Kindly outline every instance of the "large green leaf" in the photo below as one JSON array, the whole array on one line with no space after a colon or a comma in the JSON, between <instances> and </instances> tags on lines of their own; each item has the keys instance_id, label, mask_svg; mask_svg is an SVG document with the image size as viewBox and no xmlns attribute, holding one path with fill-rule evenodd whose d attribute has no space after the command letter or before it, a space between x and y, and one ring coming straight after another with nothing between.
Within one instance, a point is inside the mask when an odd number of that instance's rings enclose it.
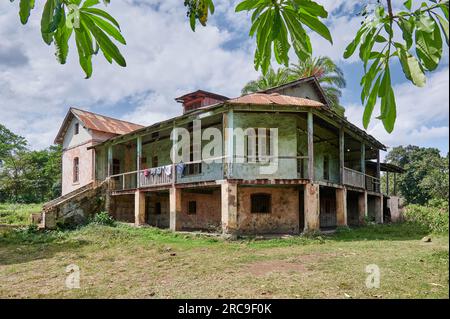
<instances>
[{"instance_id":1,"label":"large green leaf","mask_svg":"<svg viewBox=\"0 0 450 319\"><path fill-rule=\"evenodd\" d=\"M437 17L442 30L444 34L447 45L449 45L449 24L448 20L447 20L443 17L437 14L436 15Z\"/></svg>"},{"instance_id":2,"label":"large green leaf","mask_svg":"<svg viewBox=\"0 0 450 319\"><path fill-rule=\"evenodd\" d=\"M333 41L329 30L327 26L320 21L317 17L311 15L305 10L301 8L300 7L299 13L299 17L301 22L308 26L311 30L317 33L327 40L331 43L333 43Z\"/></svg>"},{"instance_id":3,"label":"large green leaf","mask_svg":"<svg viewBox=\"0 0 450 319\"><path fill-rule=\"evenodd\" d=\"M44 6L44 7L41 19L41 34L44 41L46 43L49 45L52 43L53 39L53 34L54 30L51 30L53 24L56 6L57 4L57 0L47 0Z\"/></svg>"},{"instance_id":4,"label":"large green leaf","mask_svg":"<svg viewBox=\"0 0 450 319\"><path fill-rule=\"evenodd\" d=\"M125 45L126 45L126 41L117 29L111 24L105 20L97 16L85 13L93 20L95 24L119 42Z\"/></svg>"},{"instance_id":5,"label":"large green leaf","mask_svg":"<svg viewBox=\"0 0 450 319\"><path fill-rule=\"evenodd\" d=\"M363 115L363 124L366 129L368 128L373 111L377 98L377 93L379 88L381 77L382 76L379 76L372 88L372 89L366 104L365 107Z\"/></svg>"},{"instance_id":6,"label":"large green leaf","mask_svg":"<svg viewBox=\"0 0 450 319\"><path fill-rule=\"evenodd\" d=\"M354 52L360 43L361 38L367 30L368 29L364 26L362 26L357 32L357 33L354 39L350 42L346 48L343 56L346 59L353 55Z\"/></svg>"},{"instance_id":7,"label":"large green leaf","mask_svg":"<svg viewBox=\"0 0 450 319\"><path fill-rule=\"evenodd\" d=\"M417 59L409 53L406 49L398 48L397 53L398 51L398 56L400 60L403 71L407 79L417 86L422 87L426 84L426 78L424 73Z\"/></svg>"},{"instance_id":8,"label":"large green leaf","mask_svg":"<svg viewBox=\"0 0 450 319\"><path fill-rule=\"evenodd\" d=\"M20 7L19 13L20 19L22 24L26 24L28 22L29 14L30 16L30 11L34 8L35 2L35 0L20 0L19 8Z\"/></svg>"},{"instance_id":9,"label":"large green leaf","mask_svg":"<svg viewBox=\"0 0 450 319\"><path fill-rule=\"evenodd\" d=\"M436 69L439 64L442 54L442 40L439 28L437 26L435 21L433 19L434 26L432 34L424 31L417 30L415 39L416 41L416 52L421 62L427 70L432 71Z\"/></svg>"},{"instance_id":10,"label":"large green leaf","mask_svg":"<svg viewBox=\"0 0 450 319\"><path fill-rule=\"evenodd\" d=\"M309 14L323 18L327 18L328 17L328 13L324 8L323 6L313 1L309 0L290 0L299 8L301 8L309 13Z\"/></svg>"},{"instance_id":11,"label":"large green leaf","mask_svg":"<svg viewBox=\"0 0 450 319\"><path fill-rule=\"evenodd\" d=\"M381 98L381 106L382 112L381 117L385 130L390 134L393 130L395 125L396 115L396 105L395 96L393 91L392 86L390 86L385 96Z\"/></svg>"},{"instance_id":12,"label":"large green leaf","mask_svg":"<svg viewBox=\"0 0 450 319\"><path fill-rule=\"evenodd\" d=\"M81 21L85 24L86 28L94 37L103 52L105 52L121 66L124 67L126 66L126 62L124 58L117 47L108 37L93 21L90 16L82 12L81 11L80 16Z\"/></svg>"},{"instance_id":13,"label":"large green leaf","mask_svg":"<svg viewBox=\"0 0 450 319\"><path fill-rule=\"evenodd\" d=\"M120 26L118 22L108 13L107 12L100 9L94 8L82 8L81 11L84 12L100 16L108 20L112 23L120 30Z\"/></svg>"},{"instance_id":14,"label":"large green leaf","mask_svg":"<svg viewBox=\"0 0 450 319\"><path fill-rule=\"evenodd\" d=\"M261 0L245 0L238 4L235 9L235 12L246 11L252 10L253 9L257 6L260 1Z\"/></svg>"},{"instance_id":15,"label":"large green leaf","mask_svg":"<svg viewBox=\"0 0 450 319\"><path fill-rule=\"evenodd\" d=\"M68 42L71 36L73 29L66 26L65 19L65 15L63 15L63 17L60 22L60 24L54 35L54 42L56 50L55 55L56 56L59 63L64 64L66 63L67 56L69 51L69 47Z\"/></svg>"}]
</instances>

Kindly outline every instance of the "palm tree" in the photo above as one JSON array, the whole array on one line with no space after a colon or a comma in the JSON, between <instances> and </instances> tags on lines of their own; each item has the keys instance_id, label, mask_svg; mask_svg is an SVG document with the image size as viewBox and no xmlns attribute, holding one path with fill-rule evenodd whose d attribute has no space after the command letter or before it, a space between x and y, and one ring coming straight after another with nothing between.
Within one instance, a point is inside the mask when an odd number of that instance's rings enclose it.
<instances>
[{"instance_id":1,"label":"palm tree","mask_svg":"<svg viewBox=\"0 0 450 319\"><path fill-rule=\"evenodd\" d=\"M329 57L323 56L315 58L309 58L296 64L292 64L289 70L291 80L293 80L314 75L318 80L324 92L330 106L334 111L341 115L344 115L345 108L339 104L339 100L342 95L341 89L345 88L346 82L342 71Z\"/></svg>"},{"instance_id":2,"label":"palm tree","mask_svg":"<svg viewBox=\"0 0 450 319\"><path fill-rule=\"evenodd\" d=\"M274 87L285 84L293 80L290 75L290 71L286 68L279 68L276 72L273 68L269 68L269 69L266 75L262 75L256 80L251 81L247 83L241 91L242 95L256 92Z\"/></svg>"}]
</instances>

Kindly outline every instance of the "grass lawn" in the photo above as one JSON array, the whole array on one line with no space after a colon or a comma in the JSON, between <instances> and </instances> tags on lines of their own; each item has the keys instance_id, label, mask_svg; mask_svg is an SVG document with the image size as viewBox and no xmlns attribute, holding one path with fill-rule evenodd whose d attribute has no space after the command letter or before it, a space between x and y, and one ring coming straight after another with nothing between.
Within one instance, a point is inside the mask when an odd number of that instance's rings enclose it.
<instances>
[{"instance_id":1,"label":"grass lawn","mask_svg":"<svg viewBox=\"0 0 450 319\"><path fill-rule=\"evenodd\" d=\"M152 228L136 228L123 224L113 227L90 224L77 230L31 234L26 231L3 229L0 234L0 298L212 298L442 298L449 298L448 278L449 246L448 235L432 235L432 242L426 243L420 240L427 233L421 228L409 224L387 225L374 225L352 230L343 230L333 235L310 238L295 236L283 239L226 241L216 238L168 232ZM78 265L81 272L80 289L69 289L65 287L66 267L69 263ZM368 264L377 264L381 272L380 288L367 289L365 283L368 274L365 270Z\"/></svg>"},{"instance_id":2,"label":"grass lawn","mask_svg":"<svg viewBox=\"0 0 450 319\"><path fill-rule=\"evenodd\" d=\"M31 213L36 213L40 212L42 208L42 204L16 204L0 203L0 225L4 224L11 225L26 225L30 223L30 217Z\"/></svg>"}]
</instances>

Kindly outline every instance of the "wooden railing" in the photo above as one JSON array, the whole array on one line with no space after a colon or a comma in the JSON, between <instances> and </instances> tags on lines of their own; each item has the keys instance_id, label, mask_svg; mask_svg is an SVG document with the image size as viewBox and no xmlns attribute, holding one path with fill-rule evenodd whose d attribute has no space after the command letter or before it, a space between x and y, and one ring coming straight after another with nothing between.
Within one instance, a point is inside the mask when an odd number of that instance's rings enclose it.
<instances>
[{"instance_id":1,"label":"wooden railing","mask_svg":"<svg viewBox=\"0 0 450 319\"><path fill-rule=\"evenodd\" d=\"M365 176L366 175L361 172L344 167L344 179L343 184L351 186L361 188L365 188Z\"/></svg>"},{"instance_id":2,"label":"wooden railing","mask_svg":"<svg viewBox=\"0 0 450 319\"><path fill-rule=\"evenodd\" d=\"M164 166L142 170L139 173L140 183L140 187L146 187L160 185L167 185L173 183L174 174L172 165Z\"/></svg>"},{"instance_id":3,"label":"wooden railing","mask_svg":"<svg viewBox=\"0 0 450 319\"><path fill-rule=\"evenodd\" d=\"M366 176L366 190L378 193L380 193L380 179L373 176L367 175Z\"/></svg>"}]
</instances>

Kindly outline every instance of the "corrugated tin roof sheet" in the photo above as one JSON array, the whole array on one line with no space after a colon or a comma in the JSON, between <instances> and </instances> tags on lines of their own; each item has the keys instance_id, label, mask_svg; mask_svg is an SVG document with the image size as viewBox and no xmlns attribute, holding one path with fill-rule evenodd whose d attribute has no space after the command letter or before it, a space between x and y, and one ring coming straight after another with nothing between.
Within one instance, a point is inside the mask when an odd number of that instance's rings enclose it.
<instances>
[{"instance_id":1,"label":"corrugated tin roof sheet","mask_svg":"<svg viewBox=\"0 0 450 319\"><path fill-rule=\"evenodd\" d=\"M267 94L261 93L254 93L252 94L246 95L227 101L227 103L234 104L243 104L266 105L283 105L304 106L308 107L319 108L324 106L324 104L320 102L304 98L282 95L278 93Z\"/></svg>"},{"instance_id":2,"label":"corrugated tin roof sheet","mask_svg":"<svg viewBox=\"0 0 450 319\"><path fill-rule=\"evenodd\" d=\"M140 125L129 122L116 119L94 113L74 108L71 108L72 112L80 119L88 129L104 132L116 134L120 135L128 133L144 127Z\"/></svg>"}]
</instances>

